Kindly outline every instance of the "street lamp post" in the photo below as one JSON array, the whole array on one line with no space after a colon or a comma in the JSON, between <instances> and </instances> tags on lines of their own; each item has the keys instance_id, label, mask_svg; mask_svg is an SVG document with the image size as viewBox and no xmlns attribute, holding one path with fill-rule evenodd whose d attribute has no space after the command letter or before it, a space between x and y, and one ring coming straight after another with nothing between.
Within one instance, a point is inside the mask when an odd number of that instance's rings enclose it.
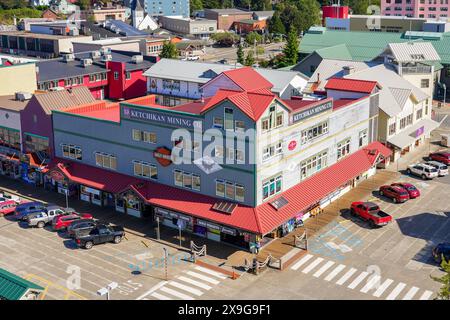
<instances>
[{"instance_id":1,"label":"street lamp post","mask_svg":"<svg viewBox=\"0 0 450 320\"><path fill-rule=\"evenodd\" d=\"M68 196L69 190L67 189L65 189L65 193L66 203L66 208L69 208L68 200Z\"/></svg>"},{"instance_id":2,"label":"street lamp post","mask_svg":"<svg viewBox=\"0 0 450 320\"><path fill-rule=\"evenodd\" d=\"M182 240L181 235L182 237L181 230L181 225L179 225L179 245L181 249L182 245Z\"/></svg>"},{"instance_id":3,"label":"street lamp post","mask_svg":"<svg viewBox=\"0 0 450 320\"><path fill-rule=\"evenodd\" d=\"M443 103L444 109L446 105L446 91L447 87L446 89L446 84L443 84L442 86L444 90Z\"/></svg>"},{"instance_id":4,"label":"street lamp post","mask_svg":"<svg viewBox=\"0 0 450 320\"><path fill-rule=\"evenodd\" d=\"M168 279L168 266L167 257L168 255L167 248L163 247L164 253L164 260L165 274L165 278L167 282Z\"/></svg>"},{"instance_id":5,"label":"street lamp post","mask_svg":"<svg viewBox=\"0 0 450 320\"><path fill-rule=\"evenodd\" d=\"M159 222L159 217L156 217L157 227L157 240L160 240L160 226L159 224L160 220Z\"/></svg>"}]
</instances>

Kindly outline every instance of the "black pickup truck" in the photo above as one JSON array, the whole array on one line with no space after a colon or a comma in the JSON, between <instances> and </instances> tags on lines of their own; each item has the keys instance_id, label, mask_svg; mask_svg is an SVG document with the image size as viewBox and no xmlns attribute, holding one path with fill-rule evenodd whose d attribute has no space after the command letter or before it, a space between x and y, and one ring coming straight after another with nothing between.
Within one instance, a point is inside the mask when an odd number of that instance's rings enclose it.
<instances>
[{"instance_id":1,"label":"black pickup truck","mask_svg":"<svg viewBox=\"0 0 450 320\"><path fill-rule=\"evenodd\" d=\"M125 234L123 227L117 226L98 225L88 233L90 234L75 237L75 240L79 247L87 249L91 249L94 245L101 244L108 242L112 242L116 244L120 243Z\"/></svg>"}]
</instances>

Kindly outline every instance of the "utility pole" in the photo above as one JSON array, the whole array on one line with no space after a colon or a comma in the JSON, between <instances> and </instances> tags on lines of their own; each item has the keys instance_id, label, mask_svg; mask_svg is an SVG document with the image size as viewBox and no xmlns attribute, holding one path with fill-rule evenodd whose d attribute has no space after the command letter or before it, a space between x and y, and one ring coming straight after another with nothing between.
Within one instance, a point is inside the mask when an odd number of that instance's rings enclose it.
<instances>
[{"instance_id":1,"label":"utility pole","mask_svg":"<svg viewBox=\"0 0 450 320\"><path fill-rule=\"evenodd\" d=\"M167 282L168 279L168 264L167 257L168 255L167 248L164 247L163 249L164 251L164 260L165 274L165 278Z\"/></svg>"},{"instance_id":2,"label":"utility pole","mask_svg":"<svg viewBox=\"0 0 450 320\"><path fill-rule=\"evenodd\" d=\"M160 240L160 227L159 223L160 223L158 215L156 218L157 226L157 240Z\"/></svg>"}]
</instances>

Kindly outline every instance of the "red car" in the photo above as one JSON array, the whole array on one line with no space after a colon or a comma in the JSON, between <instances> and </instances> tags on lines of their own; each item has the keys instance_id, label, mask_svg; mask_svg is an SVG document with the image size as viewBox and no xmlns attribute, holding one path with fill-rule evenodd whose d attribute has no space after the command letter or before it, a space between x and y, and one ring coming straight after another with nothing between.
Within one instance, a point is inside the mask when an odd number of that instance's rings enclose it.
<instances>
[{"instance_id":1,"label":"red car","mask_svg":"<svg viewBox=\"0 0 450 320\"><path fill-rule=\"evenodd\" d=\"M385 185L380 187L379 191L379 195L387 197L393 200L395 204L396 203L399 203L404 202L410 199L408 192L408 191L400 187L396 186L393 186Z\"/></svg>"},{"instance_id":2,"label":"red car","mask_svg":"<svg viewBox=\"0 0 450 320\"><path fill-rule=\"evenodd\" d=\"M420 196L420 191L413 185L409 183L394 183L390 186L398 187L402 188L408 192L410 199L412 199L416 198Z\"/></svg>"},{"instance_id":3,"label":"red car","mask_svg":"<svg viewBox=\"0 0 450 320\"><path fill-rule=\"evenodd\" d=\"M432 160L437 161L443 163L447 165L450 165L450 153L448 152L437 152L433 153L430 153L429 156Z\"/></svg>"},{"instance_id":4,"label":"red car","mask_svg":"<svg viewBox=\"0 0 450 320\"><path fill-rule=\"evenodd\" d=\"M52 222L52 224L53 230L57 231L61 230L65 230L72 222L83 219L93 219L92 215L86 213L82 214L78 213L71 213L73 214L65 215L60 215L54 218Z\"/></svg>"},{"instance_id":5,"label":"red car","mask_svg":"<svg viewBox=\"0 0 450 320\"><path fill-rule=\"evenodd\" d=\"M16 207L19 203L14 200L9 200L0 203L0 216L6 215L14 213Z\"/></svg>"}]
</instances>

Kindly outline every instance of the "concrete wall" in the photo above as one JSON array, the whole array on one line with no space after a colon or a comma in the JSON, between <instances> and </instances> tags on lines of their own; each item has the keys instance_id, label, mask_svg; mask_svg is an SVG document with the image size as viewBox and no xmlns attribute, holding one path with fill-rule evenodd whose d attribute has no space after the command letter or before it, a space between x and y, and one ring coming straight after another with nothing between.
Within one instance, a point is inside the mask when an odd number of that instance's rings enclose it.
<instances>
[{"instance_id":1,"label":"concrete wall","mask_svg":"<svg viewBox=\"0 0 450 320\"><path fill-rule=\"evenodd\" d=\"M125 41L127 42L119 42L115 43L107 44L96 43L95 41L79 42L77 41L73 43L73 47L74 53L98 50L102 48L109 48L112 50L128 51L135 52L140 52L140 40L135 41L131 42Z\"/></svg>"},{"instance_id":2,"label":"concrete wall","mask_svg":"<svg viewBox=\"0 0 450 320\"><path fill-rule=\"evenodd\" d=\"M57 51L59 54L64 53L69 53L74 52L73 42L89 43L93 40L92 36L80 36L78 37L72 37L60 39L57 42L58 47L58 51Z\"/></svg>"},{"instance_id":3,"label":"concrete wall","mask_svg":"<svg viewBox=\"0 0 450 320\"><path fill-rule=\"evenodd\" d=\"M22 91L32 93L37 89L36 68L35 63L25 63L16 65L0 67L0 95L12 95L17 92Z\"/></svg>"}]
</instances>

